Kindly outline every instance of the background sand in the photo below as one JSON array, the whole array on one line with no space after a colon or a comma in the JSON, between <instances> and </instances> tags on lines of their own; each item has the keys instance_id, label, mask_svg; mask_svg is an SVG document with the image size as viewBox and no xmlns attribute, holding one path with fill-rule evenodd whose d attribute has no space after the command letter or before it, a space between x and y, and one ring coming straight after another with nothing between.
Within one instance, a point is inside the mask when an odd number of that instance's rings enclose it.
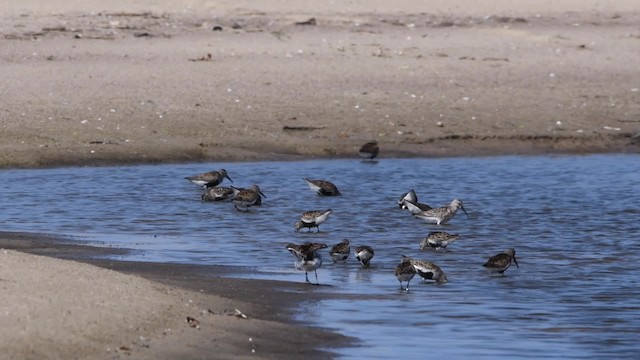
<instances>
[{"instance_id":1,"label":"background sand","mask_svg":"<svg viewBox=\"0 0 640 360\"><path fill-rule=\"evenodd\" d=\"M430 156L562 152L638 151L640 126L640 83L637 76L637 60L640 56L640 11L634 1L478 1L390 1L313 2L309 1L138 1L133 3L59 0L44 3L33 0L1 3L0 76L3 80L0 143L0 166L36 166L133 162L260 159L308 157L353 156L364 140L379 139L384 156Z\"/></svg>"}]
</instances>

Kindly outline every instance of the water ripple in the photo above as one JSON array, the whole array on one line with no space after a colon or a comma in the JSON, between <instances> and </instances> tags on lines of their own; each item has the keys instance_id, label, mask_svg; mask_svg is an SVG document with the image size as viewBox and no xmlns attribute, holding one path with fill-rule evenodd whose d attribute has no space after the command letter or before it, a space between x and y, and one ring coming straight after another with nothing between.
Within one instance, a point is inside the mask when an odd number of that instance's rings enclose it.
<instances>
[{"instance_id":1,"label":"water ripple","mask_svg":"<svg viewBox=\"0 0 640 360\"><path fill-rule=\"evenodd\" d=\"M589 156L466 158L444 159L384 159L373 165L353 160L169 165L0 171L0 191L5 205L0 213L3 230L65 234L101 245L137 249L125 259L187 263L238 265L254 268L253 278L303 281L304 274L293 269L293 257L283 248L287 242L322 241L332 245L348 237L353 246L368 244L377 250L370 269L363 269L352 257L345 263L332 264L327 254L318 275L320 282L331 287L312 287L306 290L334 293L338 298L305 305L299 319L361 338L363 346L340 352L344 359L382 359L419 356L458 358L561 358L565 359L636 358L640 323L640 224L638 220L640 197L639 155L599 155ZM201 203L201 191L183 177L224 167L239 187L258 184L267 196L262 206L246 214L234 210L232 203ZM455 198L462 199L470 216L459 215L445 226L430 225L396 208L398 196L414 188L421 202L440 207ZM392 271L403 254L434 261L446 271L450 282L443 285L425 284L414 278L409 293L401 291ZM509 247L516 247L520 268L511 267L504 277L490 277L480 266L487 258ZM294 233L293 224L304 210L333 208L334 212L318 234ZM445 251L419 250L420 239L434 229L460 233L462 237ZM313 195L302 179L306 177L331 179L345 195L328 199Z\"/></svg>"}]
</instances>

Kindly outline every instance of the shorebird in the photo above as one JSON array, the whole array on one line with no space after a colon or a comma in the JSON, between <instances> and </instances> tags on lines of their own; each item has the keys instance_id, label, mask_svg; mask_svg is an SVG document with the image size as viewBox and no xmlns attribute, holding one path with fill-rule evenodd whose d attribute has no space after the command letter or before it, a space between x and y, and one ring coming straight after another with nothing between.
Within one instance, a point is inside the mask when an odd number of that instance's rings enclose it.
<instances>
[{"instance_id":1,"label":"shorebird","mask_svg":"<svg viewBox=\"0 0 640 360\"><path fill-rule=\"evenodd\" d=\"M416 270L412 264L410 258L402 255L402 259L400 263L396 266L395 271L395 275L400 283L401 290L409 291L409 286L410 280L416 275ZM406 288L403 287L403 281L407 282Z\"/></svg>"},{"instance_id":2,"label":"shorebird","mask_svg":"<svg viewBox=\"0 0 640 360\"><path fill-rule=\"evenodd\" d=\"M370 261L374 255L374 249L368 246L360 246L355 249L354 254L357 260L361 263L363 267L369 267L370 265Z\"/></svg>"},{"instance_id":3,"label":"shorebird","mask_svg":"<svg viewBox=\"0 0 640 360\"><path fill-rule=\"evenodd\" d=\"M234 193L233 199L235 208L241 211L248 211L249 206L260 205L261 203L261 196L267 197L261 191L258 185L253 185L248 188L237 188L232 186Z\"/></svg>"},{"instance_id":4,"label":"shorebird","mask_svg":"<svg viewBox=\"0 0 640 360\"><path fill-rule=\"evenodd\" d=\"M320 232L319 227L320 224L326 221L327 217L333 212L330 208L325 210L317 210L307 211L303 213L299 221L295 223L296 232L300 230L303 227L309 228L309 233L311 230L311 228L317 228L317 232Z\"/></svg>"},{"instance_id":5,"label":"shorebird","mask_svg":"<svg viewBox=\"0 0 640 360\"><path fill-rule=\"evenodd\" d=\"M501 253L493 256L489 258L487 262L482 265L490 272L490 276L492 276L494 272L501 273L504 277L504 272L510 267L512 260L519 269L519 266L515 256L515 249L510 248Z\"/></svg>"},{"instance_id":6,"label":"shorebird","mask_svg":"<svg viewBox=\"0 0 640 360\"><path fill-rule=\"evenodd\" d=\"M348 239L344 239L343 241L339 243L332 247L330 251L330 255L334 263L338 261L345 261L348 257L350 253L350 243Z\"/></svg>"},{"instance_id":7,"label":"shorebird","mask_svg":"<svg viewBox=\"0 0 640 360\"><path fill-rule=\"evenodd\" d=\"M427 247L435 248L437 250L446 249L447 246L459 238L459 234L451 234L446 232L440 231L435 231L429 233L426 237L421 240L420 245L420 250L423 250Z\"/></svg>"},{"instance_id":8,"label":"shorebird","mask_svg":"<svg viewBox=\"0 0 640 360\"><path fill-rule=\"evenodd\" d=\"M406 200L417 202L417 195L413 189L411 189L411 190L403 194L399 199L397 203L400 208L406 208L404 202Z\"/></svg>"},{"instance_id":9,"label":"shorebird","mask_svg":"<svg viewBox=\"0 0 640 360\"><path fill-rule=\"evenodd\" d=\"M304 178L305 183L306 182L310 189L314 191L317 195L322 196L337 196L342 195L338 189L334 184L329 181L316 179L316 180Z\"/></svg>"},{"instance_id":10,"label":"shorebird","mask_svg":"<svg viewBox=\"0 0 640 360\"><path fill-rule=\"evenodd\" d=\"M407 209L409 212L415 215L421 213L419 212L427 211L432 209L432 207L427 204L409 200L404 200L403 203L403 208Z\"/></svg>"},{"instance_id":11,"label":"shorebird","mask_svg":"<svg viewBox=\"0 0 640 360\"><path fill-rule=\"evenodd\" d=\"M444 207L434 208L430 210L422 211L413 215L430 223L435 223L439 225L444 224L451 220L455 216L458 209L462 209L468 218L468 214L464 208L462 201L458 199L454 199L449 205Z\"/></svg>"},{"instance_id":12,"label":"shorebird","mask_svg":"<svg viewBox=\"0 0 640 360\"><path fill-rule=\"evenodd\" d=\"M286 245L287 250L291 252L296 258L294 265L297 270L305 270L305 282L311 284L311 283L308 279L308 271L314 271L316 279L316 285L319 285L317 274L317 270L322 264L322 258L318 250L328 247L327 245L322 243L307 243L300 245L290 243Z\"/></svg>"},{"instance_id":13,"label":"shorebird","mask_svg":"<svg viewBox=\"0 0 640 360\"><path fill-rule=\"evenodd\" d=\"M184 177L188 180L197 185L202 186L206 186L211 187L219 185L225 178L229 179L233 183L232 179L227 175L226 169L221 169L217 171L211 171L192 176Z\"/></svg>"},{"instance_id":14,"label":"shorebird","mask_svg":"<svg viewBox=\"0 0 640 360\"><path fill-rule=\"evenodd\" d=\"M233 189L228 187L214 186L215 187L210 187L206 189L206 191L202 194L201 199L204 201L229 201L233 199L234 191Z\"/></svg>"},{"instance_id":15,"label":"shorebird","mask_svg":"<svg viewBox=\"0 0 640 360\"><path fill-rule=\"evenodd\" d=\"M416 259L410 259L410 262L413 267L418 275L423 278L423 282L426 282L426 280L433 280L438 283L444 283L448 281L446 275L439 266L429 261L422 260Z\"/></svg>"},{"instance_id":16,"label":"shorebird","mask_svg":"<svg viewBox=\"0 0 640 360\"><path fill-rule=\"evenodd\" d=\"M373 140L362 145L359 151L359 156L363 158L365 160L370 160L372 161L379 153L379 146L376 140Z\"/></svg>"}]
</instances>

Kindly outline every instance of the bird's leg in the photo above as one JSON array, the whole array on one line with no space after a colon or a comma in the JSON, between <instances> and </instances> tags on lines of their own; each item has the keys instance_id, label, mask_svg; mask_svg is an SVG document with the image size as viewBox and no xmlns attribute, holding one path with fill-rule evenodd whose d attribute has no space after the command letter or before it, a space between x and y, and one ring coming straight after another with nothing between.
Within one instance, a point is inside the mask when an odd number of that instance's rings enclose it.
<instances>
[{"instance_id":1,"label":"bird's leg","mask_svg":"<svg viewBox=\"0 0 640 360\"><path fill-rule=\"evenodd\" d=\"M306 283L307 283L311 284L309 280L308 279L308 275L307 271L305 271L305 275Z\"/></svg>"},{"instance_id":2,"label":"bird's leg","mask_svg":"<svg viewBox=\"0 0 640 360\"><path fill-rule=\"evenodd\" d=\"M317 272L318 271L314 270L316 281L316 285L320 285L319 282L317 274Z\"/></svg>"}]
</instances>

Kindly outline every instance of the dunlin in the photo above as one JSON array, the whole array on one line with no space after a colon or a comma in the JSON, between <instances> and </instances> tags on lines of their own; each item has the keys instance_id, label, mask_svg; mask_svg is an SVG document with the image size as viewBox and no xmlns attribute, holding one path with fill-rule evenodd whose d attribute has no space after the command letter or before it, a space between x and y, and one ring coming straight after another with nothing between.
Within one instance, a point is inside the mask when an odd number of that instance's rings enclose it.
<instances>
[{"instance_id":1,"label":"dunlin","mask_svg":"<svg viewBox=\"0 0 640 360\"><path fill-rule=\"evenodd\" d=\"M317 195L322 196L337 196L342 195L338 189L334 184L329 181L316 179L311 179L305 178L304 181L306 182L310 189L314 191Z\"/></svg>"},{"instance_id":2,"label":"dunlin","mask_svg":"<svg viewBox=\"0 0 640 360\"><path fill-rule=\"evenodd\" d=\"M208 187L202 195L201 198L204 201L229 201L233 199L234 191L233 189L228 187L215 186L213 187Z\"/></svg>"},{"instance_id":3,"label":"dunlin","mask_svg":"<svg viewBox=\"0 0 640 360\"><path fill-rule=\"evenodd\" d=\"M509 268L512 262L513 261L519 269L519 266L515 256L515 249L510 248L501 253L493 256L489 258L487 262L482 265L489 271L491 276L496 272L503 275L505 271Z\"/></svg>"},{"instance_id":4,"label":"dunlin","mask_svg":"<svg viewBox=\"0 0 640 360\"><path fill-rule=\"evenodd\" d=\"M296 258L294 265L297 270L305 270L305 282L311 284L308 278L308 271L314 271L316 279L316 285L319 285L317 274L317 270L322 264L322 258L318 250L328 247L326 244L318 243L307 243L300 245L290 243L285 246Z\"/></svg>"},{"instance_id":5,"label":"dunlin","mask_svg":"<svg viewBox=\"0 0 640 360\"><path fill-rule=\"evenodd\" d=\"M459 238L459 234L451 234L446 232L440 231L435 231L429 233L426 237L421 240L420 245L420 250L423 250L428 247L434 248L437 250L446 249L447 246Z\"/></svg>"},{"instance_id":6,"label":"dunlin","mask_svg":"<svg viewBox=\"0 0 640 360\"><path fill-rule=\"evenodd\" d=\"M373 140L362 145L359 151L359 156L363 158L365 160L372 160L379 155L379 146L377 141Z\"/></svg>"},{"instance_id":7,"label":"dunlin","mask_svg":"<svg viewBox=\"0 0 640 360\"><path fill-rule=\"evenodd\" d=\"M409 200L404 200L403 203L403 208L407 209L409 212L415 215L420 213L424 211L427 211L432 209L432 207L427 204Z\"/></svg>"},{"instance_id":8,"label":"dunlin","mask_svg":"<svg viewBox=\"0 0 640 360\"><path fill-rule=\"evenodd\" d=\"M454 199L449 205L444 207L434 208L430 210L422 211L413 215L430 223L435 223L439 225L444 224L451 220L455 216L458 209L462 209L464 213L469 217L465 209L464 209L462 201L458 199Z\"/></svg>"},{"instance_id":9,"label":"dunlin","mask_svg":"<svg viewBox=\"0 0 640 360\"><path fill-rule=\"evenodd\" d=\"M410 258L403 255L400 264L397 265L395 269L395 275L400 283L401 290L409 291L409 286L410 280L415 276L416 272L414 267L411 262ZM407 286L403 288L403 281L407 281Z\"/></svg>"},{"instance_id":10,"label":"dunlin","mask_svg":"<svg viewBox=\"0 0 640 360\"><path fill-rule=\"evenodd\" d=\"M192 176L184 177L188 180L197 185L202 186L207 186L211 187L219 185L226 177L229 181L233 182L227 174L226 169L219 169L221 170L207 172Z\"/></svg>"},{"instance_id":11,"label":"dunlin","mask_svg":"<svg viewBox=\"0 0 640 360\"><path fill-rule=\"evenodd\" d=\"M370 265L370 261L374 255L374 249L368 246L360 246L355 249L354 254L357 260L361 263L363 267L369 267Z\"/></svg>"},{"instance_id":12,"label":"dunlin","mask_svg":"<svg viewBox=\"0 0 640 360\"><path fill-rule=\"evenodd\" d=\"M330 208L325 210L315 210L304 212L301 216L300 221L296 222L295 227L296 231L298 231L303 227L309 228L309 232L313 227L317 228L317 232L320 232L319 227L320 224L326 221L327 217L333 212Z\"/></svg>"},{"instance_id":13,"label":"dunlin","mask_svg":"<svg viewBox=\"0 0 640 360\"><path fill-rule=\"evenodd\" d=\"M406 208L404 202L406 200L410 201L417 202L417 196L416 192L412 189L411 190L403 194L399 199L397 203L400 208Z\"/></svg>"},{"instance_id":14,"label":"dunlin","mask_svg":"<svg viewBox=\"0 0 640 360\"><path fill-rule=\"evenodd\" d=\"M438 283L444 283L448 281L446 275L439 266L431 262L423 260L417 259L410 259L410 262L414 268L417 274L423 278L423 281L429 280L433 280Z\"/></svg>"},{"instance_id":15,"label":"dunlin","mask_svg":"<svg viewBox=\"0 0 640 360\"><path fill-rule=\"evenodd\" d=\"M334 263L338 261L345 261L348 257L350 253L350 243L348 239L344 239L343 241L339 243L332 247L330 251L330 255Z\"/></svg>"},{"instance_id":16,"label":"dunlin","mask_svg":"<svg viewBox=\"0 0 640 360\"><path fill-rule=\"evenodd\" d=\"M261 195L267 197L261 191L258 185L253 185L248 188L241 188L231 187L234 191L234 195L233 199L235 208L241 211L248 211L248 208L252 206L261 204Z\"/></svg>"}]
</instances>

